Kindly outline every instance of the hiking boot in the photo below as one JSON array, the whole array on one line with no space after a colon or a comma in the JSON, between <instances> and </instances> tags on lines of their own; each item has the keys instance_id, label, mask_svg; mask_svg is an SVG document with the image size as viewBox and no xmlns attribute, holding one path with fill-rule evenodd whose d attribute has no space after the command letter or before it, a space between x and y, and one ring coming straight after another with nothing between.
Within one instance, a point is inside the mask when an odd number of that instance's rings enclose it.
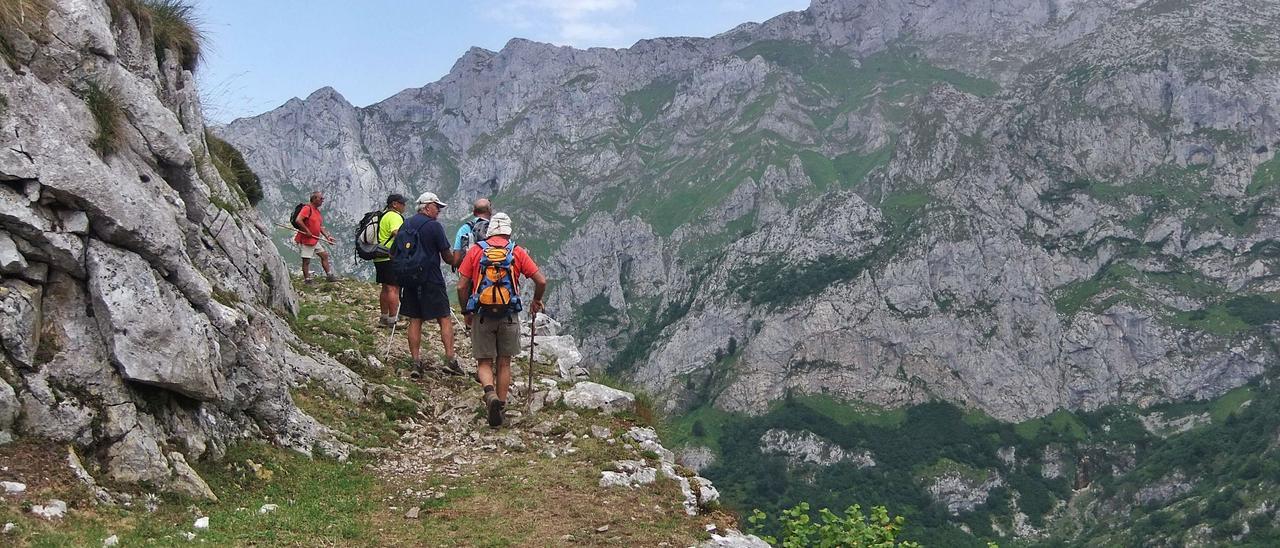
<instances>
[{"instance_id":1,"label":"hiking boot","mask_svg":"<svg viewBox=\"0 0 1280 548\"><path fill-rule=\"evenodd\" d=\"M451 357L447 359L442 371L448 374L462 376L466 374L460 365L456 357Z\"/></svg>"},{"instance_id":2,"label":"hiking boot","mask_svg":"<svg viewBox=\"0 0 1280 548\"><path fill-rule=\"evenodd\" d=\"M414 362L413 368L410 373L410 377L413 379L420 379L426 376L428 372L428 368L423 360L419 359Z\"/></svg>"},{"instance_id":3,"label":"hiking boot","mask_svg":"<svg viewBox=\"0 0 1280 548\"><path fill-rule=\"evenodd\" d=\"M331 273L327 274L326 275L326 281L329 282L335 282L338 280L337 276Z\"/></svg>"},{"instance_id":4,"label":"hiking boot","mask_svg":"<svg viewBox=\"0 0 1280 548\"><path fill-rule=\"evenodd\" d=\"M303 280L303 284L306 285L312 285L315 281L311 278L304 278Z\"/></svg>"},{"instance_id":5,"label":"hiking boot","mask_svg":"<svg viewBox=\"0 0 1280 548\"><path fill-rule=\"evenodd\" d=\"M484 397L486 402L487 418L488 425L492 428L497 428L501 426L504 419L503 414L505 403L498 399L495 393L487 391Z\"/></svg>"}]
</instances>

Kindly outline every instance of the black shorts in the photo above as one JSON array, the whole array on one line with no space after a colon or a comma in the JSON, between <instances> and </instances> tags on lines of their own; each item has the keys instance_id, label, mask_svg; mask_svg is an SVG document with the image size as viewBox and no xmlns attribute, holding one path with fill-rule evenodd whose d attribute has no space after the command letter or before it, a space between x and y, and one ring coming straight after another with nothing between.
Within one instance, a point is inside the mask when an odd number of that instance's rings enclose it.
<instances>
[{"instance_id":1,"label":"black shorts","mask_svg":"<svg viewBox=\"0 0 1280 548\"><path fill-rule=\"evenodd\" d=\"M401 307L400 314L411 318L425 320L432 320L451 316L451 309L445 286L441 285L425 284L426 285L403 287L401 294Z\"/></svg>"},{"instance_id":2,"label":"black shorts","mask_svg":"<svg viewBox=\"0 0 1280 548\"><path fill-rule=\"evenodd\" d=\"M376 283L390 285L397 285L391 269L391 261L374 262L375 272L375 279Z\"/></svg>"}]
</instances>

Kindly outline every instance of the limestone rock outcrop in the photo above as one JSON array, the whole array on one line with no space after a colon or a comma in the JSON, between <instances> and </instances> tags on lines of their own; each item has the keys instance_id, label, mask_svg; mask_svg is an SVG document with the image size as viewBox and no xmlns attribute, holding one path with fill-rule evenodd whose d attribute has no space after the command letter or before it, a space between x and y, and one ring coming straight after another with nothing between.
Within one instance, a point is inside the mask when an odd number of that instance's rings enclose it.
<instances>
[{"instance_id":1,"label":"limestone rock outcrop","mask_svg":"<svg viewBox=\"0 0 1280 548\"><path fill-rule=\"evenodd\" d=\"M331 359L310 357L285 322L296 310L294 292L268 229L235 183L224 181L210 161L195 79L172 50L153 47L152 28L128 9L112 10L104 0L51 0L48 13L27 13L23 24L0 28L6 47L0 75L0 345L0 443L26 435L68 444L87 460L77 471L100 476L116 485L141 483L199 498L217 498L190 464L221 457L229 444L248 439L266 439L299 452L345 458L350 448L292 403L290 388L310 382L358 402L366 398L363 380Z\"/></svg>"}]
</instances>

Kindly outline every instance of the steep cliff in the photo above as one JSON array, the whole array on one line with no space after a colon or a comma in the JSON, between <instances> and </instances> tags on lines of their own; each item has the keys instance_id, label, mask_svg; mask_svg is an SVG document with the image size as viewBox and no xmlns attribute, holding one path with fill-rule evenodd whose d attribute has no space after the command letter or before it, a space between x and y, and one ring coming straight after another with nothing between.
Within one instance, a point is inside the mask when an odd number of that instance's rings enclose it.
<instances>
[{"instance_id":1,"label":"steep cliff","mask_svg":"<svg viewBox=\"0 0 1280 548\"><path fill-rule=\"evenodd\" d=\"M240 189L222 180L210 157L193 72L196 56L156 36L162 22L150 4L125 0L41 0L4 3L0 36L5 62L0 63L0 309L0 436L40 438L73 445L105 479L125 483L143 483L197 497L215 496L187 463L220 457L235 440L265 438L302 453L346 457L348 446L292 404L289 388L310 382L356 402L364 399L365 382L334 360L307 356L285 321L296 312L295 294L267 229Z\"/></svg>"},{"instance_id":2,"label":"steep cliff","mask_svg":"<svg viewBox=\"0 0 1280 548\"><path fill-rule=\"evenodd\" d=\"M583 342L585 362L636 378L680 411L711 397L721 409L758 412L790 390L900 407L939 397L1010 421L1040 416L1057 409L1215 397L1257 375L1272 360L1277 305L1277 100L1276 5L1267 2L935 1L930 2L818 0L809 8L711 37L643 40L630 48L577 50L515 39L498 53L472 48L443 80L355 109L330 88L224 128L270 187L265 209L276 216L313 187L332 191L335 222L350 224L389 191L435 190L460 204L485 194L516 216L522 241L550 261L553 308Z\"/></svg>"}]
</instances>

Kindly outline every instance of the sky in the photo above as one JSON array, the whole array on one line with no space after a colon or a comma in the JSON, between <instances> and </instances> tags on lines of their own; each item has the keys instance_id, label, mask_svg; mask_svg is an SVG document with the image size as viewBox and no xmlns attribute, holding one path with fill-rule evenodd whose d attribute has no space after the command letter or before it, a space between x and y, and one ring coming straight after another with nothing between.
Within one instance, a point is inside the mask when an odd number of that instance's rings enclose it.
<instances>
[{"instance_id":1,"label":"sky","mask_svg":"<svg viewBox=\"0 0 1280 548\"><path fill-rule=\"evenodd\" d=\"M197 73L207 117L218 124L274 109L293 97L305 97L320 87L332 86L357 107L375 103L407 88L420 87L441 78L470 46L497 51L513 36L575 47L628 47L639 39L666 36L712 36L748 21L760 22L781 13L807 8L809 0L247 0L194 0L206 39L203 64Z\"/></svg>"}]
</instances>

